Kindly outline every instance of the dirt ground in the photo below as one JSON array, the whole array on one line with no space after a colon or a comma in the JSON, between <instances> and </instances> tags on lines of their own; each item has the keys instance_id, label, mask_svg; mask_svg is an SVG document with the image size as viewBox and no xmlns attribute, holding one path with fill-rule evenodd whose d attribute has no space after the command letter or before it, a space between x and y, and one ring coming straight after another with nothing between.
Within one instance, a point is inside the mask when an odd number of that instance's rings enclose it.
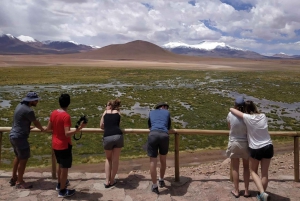
<instances>
[{"instance_id":1,"label":"dirt ground","mask_svg":"<svg viewBox=\"0 0 300 201\"><path fill-rule=\"evenodd\" d=\"M203 164L207 164L218 161L218 163L226 160L227 158L225 155L225 150L199 150L201 151L187 152L180 152L179 157L179 161L180 167L200 166ZM119 173L128 173L132 171L145 171L149 170L149 157L134 159L125 160L121 160L119 167ZM92 164L84 164L74 165L70 168L69 172L88 172L95 173L104 172L104 162L100 163ZM274 149L275 155L281 154L292 153L294 148L293 142L286 143L274 144ZM173 169L175 163L174 158L174 153L168 153L167 162L167 166ZM26 172L27 171L40 172L50 171L52 167L45 167L41 168L27 168Z\"/></svg>"},{"instance_id":2,"label":"dirt ground","mask_svg":"<svg viewBox=\"0 0 300 201\"><path fill-rule=\"evenodd\" d=\"M226 58L204 58L198 57L196 60L195 57L191 57L191 61L186 59L181 61L174 60L158 61L154 58L144 61L142 57L140 61L134 60L107 60L85 59L66 57L59 55L0 55L0 67L22 67L26 66L30 67L39 66L90 66L102 68L140 68L163 69L188 70L215 70L238 71L260 71L264 70L287 71L287 70L296 71L300 70L300 60L277 59L269 60L240 59Z\"/></svg>"}]
</instances>

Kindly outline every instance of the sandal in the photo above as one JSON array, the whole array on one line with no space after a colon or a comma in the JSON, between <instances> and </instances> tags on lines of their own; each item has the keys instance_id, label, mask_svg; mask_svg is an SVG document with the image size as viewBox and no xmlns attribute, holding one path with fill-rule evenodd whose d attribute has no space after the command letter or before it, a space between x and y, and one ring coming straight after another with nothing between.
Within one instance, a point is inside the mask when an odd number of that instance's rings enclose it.
<instances>
[{"instance_id":1,"label":"sandal","mask_svg":"<svg viewBox=\"0 0 300 201\"><path fill-rule=\"evenodd\" d=\"M231 193L235 198L239 198L240 195L238 194L237 196L232 190Z\"/></svg>"},{"instance_id":2,"label":"sandal","mask_svg":"<svg viewBox=\"0 0 300 201\"><path fill-rule=\"evenodd\" d=\"M15 187L17 189L29 189L34 187L32 186L34 185L30 184L24 182L22 183L16 184Z\"/></svg>"},{"instance_id":3,"label":"sandal","mask_svg":"<svg viewBox=\"0 0 300 201\"><path fill-rule=\"evenodd\" d=\"M15 186L16 184L17 179L15 179L11 178L9 182L10 184L10 186Z\"/></svg>"}]
</instances>

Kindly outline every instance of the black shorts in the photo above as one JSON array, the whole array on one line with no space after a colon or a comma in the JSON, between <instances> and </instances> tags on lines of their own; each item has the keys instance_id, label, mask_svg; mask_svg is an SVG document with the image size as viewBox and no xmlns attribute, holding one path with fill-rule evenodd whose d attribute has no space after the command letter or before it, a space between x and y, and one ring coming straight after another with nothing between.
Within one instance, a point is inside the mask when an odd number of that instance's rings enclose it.
<instances>
[{"instance_id":1,"label":"black shorts","mask_svg":"<svg viewBox=\"0 0 300 201\"><path fill-rule=\"evenodd\" d=\"M54 152L56 157L57 163L58 163L60 168L71 168L72 164L72 145L69 144L68 149L62 150L55 150L54 148Z\"/></svg>"},{"instance_id":2,"label":"black shorts","mask_svg":"<svg viewBox=\"0 0 300 201\"><path fill-rule=\"evenodd\" d=\"M274 153L273 145L272 144L268 144L270 145L267 145L263 147L258 149L254 149L250 148L250 156L255 159L259 160L259 161L264 158L269 159L271 159L273 157Z\"/></svg>"},{"instance_id":3,"label":"black shorts","mask_svg":"<svg viewBox=\"0 0 300 201\"><path fill-rule=\"evenodd\" d=\"M149 157L156 158L158 155L158 149L160 155L165 155L168 153L169 145L169 137L168 133L161 131L151 131L148 136L147 149L147 153Z\"/></svg>"},{"instance_id":4,"label":"black shorts","mask_svg":"<svg viewBox=\"0 0 300 201\"><path fill-rule=\"evenodd\" d=\"M14 152L17 159L18 158L20 160L24 160L30 158L30 146L27 139L24 139L10 138L10 142L13 147Z\"/></svg>"}]
</instances>

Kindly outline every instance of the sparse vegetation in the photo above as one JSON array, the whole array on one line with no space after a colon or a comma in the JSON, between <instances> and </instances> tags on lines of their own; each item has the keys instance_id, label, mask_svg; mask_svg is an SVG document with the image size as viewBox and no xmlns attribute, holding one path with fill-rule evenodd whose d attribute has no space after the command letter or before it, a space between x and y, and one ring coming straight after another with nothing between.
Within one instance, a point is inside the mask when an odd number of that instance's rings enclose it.
<instances>
[{"instance_id":1,"label":"sparse vegetation","mask_svg":"<svg viewBox=\"0 0 300 201\"><path fill-rule=\"evenodd\" d=\"M243 72L215 71L166 70L83 67L57 67L11 68L0 68L0 98L4 100L11 100L10 107L1 108L0 127L11 127L14 108L30 89L37 91L42 98L35 111L42 124L46 125L51 111L59 107L57 99L61 93L69 93L71 97L71 104L69 110L74 125L81 114L86 114L89 119L88 127L99 127L99 123L106 101L118 96L122 102L121 111L129 111L127 114L123 113L121 125L124 128L147 128L147 118L148 110L153 108L156 103L162 100L169 102L171 115L178 120L172 123L172 128L182 128L201 129L227 130L226 116L233 103L233 99L227 95L231 91L261 99L290 103L299 102L300 86L299 80L300 72L291 72L281 73L268 71L247 73ZM75 163L89 163L102 161L105 157L102 145L102 136L98 134L84 134L80 141L73 141L74 145L73 153ZM51 162L50 156L51 146L51 134L44 134L32 133L29 139L32 150L32 157L29 161L29 166L48 166ZM227 144L227 137L214 136L183 135L180 142L180 150L191 150L213 148L225 148ZM122 158L132 158L145 156L146 152L142 148L146 141L147 135L127 134L125 138L125 146L122 152ZM300 126L295 119L287 117L279 117L276 112L280 108L276 107L266 115L274 120L269 122L270 130L300 130ZM8 133L4 133L3 140L2 157L3 161L1 167L10 167L13 157L8 138ZM130 112L136 103L143 107L144 116L137 113ZM171 136L170 150L174 150L173 137ZM287 140L289 138L273 138L277 141ZM279 119L284 121L283 125L277 123Z\"/></svg>"}]
</instances>

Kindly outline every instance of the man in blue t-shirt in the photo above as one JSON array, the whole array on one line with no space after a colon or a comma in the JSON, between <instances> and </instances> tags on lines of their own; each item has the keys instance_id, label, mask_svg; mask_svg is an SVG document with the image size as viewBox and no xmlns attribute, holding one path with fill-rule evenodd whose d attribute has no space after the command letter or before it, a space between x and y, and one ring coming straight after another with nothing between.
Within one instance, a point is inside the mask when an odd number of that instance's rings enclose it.
<instances>
[{"instance_id":1,"label":"man in blue t-shirt","mask_svg":"<svg viewBox=\"0 0 300 201\"><path fill-rule=\"evenodd\" d=\"M149 116L148 122L148 126L150 130L150 132L148 136L147 153L150 158L150 169L151 179L153 184L151 189L153 193L159 194L157 182L157 173L156 169L157 165L157 157L159 151L160 158L160 162L161 166L160 169L159 184L160 188L165 187L164 176L166 169L166 157L168 152L169 146L169 136L168 131L171 126L171 121L170 114L168 110L169 106L167 103L161 102L155 106L155 110L150 111Z\"/></svg>"},{"instance_id":2,"label":"man in blue t-shirt","mask_svg":"<svg viewBox=\"0 0 300 201\"><path fill-rule=\"evenodd\" d=\"M12 144L15 155L15 158L13 162L12 178L9 182L11 186L15 186L18 189L25 189L32 188L32 185L24 182L23 177L28 159L30 156L30 146L28 140L30 130L35 127L30 127L32 122L36 127L42 131L46 131L41 125L39 121L37 120L34 111L30 108L33 106L35 107L37 105L40 98L38 97L37 93L33 92L29 92L25 98L18 104L14 112L12 128L9 135L11 144Z\"/></svg>"}]
</instances>

